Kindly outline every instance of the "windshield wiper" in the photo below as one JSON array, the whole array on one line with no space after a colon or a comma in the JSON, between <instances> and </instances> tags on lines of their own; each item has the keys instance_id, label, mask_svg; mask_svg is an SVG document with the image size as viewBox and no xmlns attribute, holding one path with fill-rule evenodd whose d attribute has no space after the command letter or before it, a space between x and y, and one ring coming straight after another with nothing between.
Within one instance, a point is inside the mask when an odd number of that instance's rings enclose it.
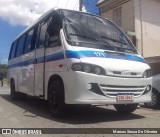
<instances>
[{"instance_id":1,"label":"windshield wiper","mask_svg":"<svg viewBox=\"0 0 160 137\"><path fill-rule=\"evenodd\" d=\"M118 49L122 49L126 52L131 53L132 52L133 53L137 53L135 49L123 47L121 46L117 46L112 44L112 45L108 42L101 39L103 43L104 41L105 45L106 46L112 48L112 50L117 51Z\"/></svg>"},{"instance_id":2,"label":"windshield wiper","mask_svg":"<svg viewBox=\"0 0 160 137\"><path fill-rule=\"evenodd\" d=\"M129 52L136 53L138 52L134 49L130 48L126 47L128 48L124 47L120 46L121 47L117 46L114 45L115 48L120 48L125 50L125 52L128 52L131 53ZM129 45L128 44L115 39L109 37L101 36L101 38L108 39L114 42L120 43L125 45ZM104 42L108 44L108 42L102 41ZM113 45L112 44L112 46L113 46Z\"/></svg>"},{"instance_id":3,"label":"windshield wiper","mask_svg":"<svg viewBox=\"0 0 160 137\"><path fill-rule=\"evenodd\" d=\"M97 41L98 41L100 40L86 35L75 34L73 33L69 33L69 35L71 35L81 37L91 39Z\"/></svg>"},{"instance_id":4,"label":"windshield wiper","mask_svg":"<svg viewBox=\"0 0 160 137\"><path fill-rule=\"evenodd\" d=\"M114 42L120 43L126 45L128 44L125 43L120 41L109 37L103 36L100 37L106 39L113 41Z\"/></svg>"},{"instance_id":5,"label":"windshield wiper","mask_svg":"<svg viewBox=\"0 0 160 137\"><path fill-rule=\"evenodd\" d=\"M120 48L124 49L126 51L124 52L132 53L130 52L134 53L138 53L137 52L136 50L131 48L119 47Z\"/></svg>"}]
</instances>

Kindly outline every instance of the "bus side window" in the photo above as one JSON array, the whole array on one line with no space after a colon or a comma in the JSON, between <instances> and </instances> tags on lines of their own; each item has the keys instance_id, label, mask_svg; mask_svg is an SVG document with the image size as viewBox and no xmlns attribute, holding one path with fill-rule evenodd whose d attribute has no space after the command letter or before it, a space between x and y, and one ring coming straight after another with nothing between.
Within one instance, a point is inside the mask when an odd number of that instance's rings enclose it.
<instances>
[{"instance_id":1,"label":"bus side window","mask_svg":"<svg viewBox=\"0 0 160 137\"><path fill-rule=\"evenodd\" d=\"M36 42L38 34L37 35L38 31L38 27L37 25L34 29L33 36L32 35L31 46L32 44L31 50L34 50L36 46L35 47L36 43Z\"/></svg>"},{"instance_id":2,"label":"bus side window","mask_svg":"<svg viewBox=\"0 0 160 137\"><path fill-rule=\"evenodd\" d=\"M60 19L58 16L59 15L53 15L53 16L50 22L47 30L48 36L49 37L48 40L48 47L53 47L60 46L60 30L62 27Z\"/></svg>"},{"instance_id":3,"label":"bus side window","mask_svg":"<svg viewBox=\"0 0 160 137\"><path fill-rule=\"evenodd\" d=\"M37 48L41 48L45 47L46 41L46 32L48 24L48 22L45 22L41 24L40 29L38 43Z\"/></svg>"},{"instance_id":4,"label":"bus side window","mask_svg":"<svg viewBox=\"0 0 160 137\"><path fill-rule=\"evenodd\" d=\"M35 43L36 39L37 27L29 31L26 39L26 45L25 46L24 53L27 53L35 49Z\"/></svg>"},{"instance_id":5,"label":"bus side window","mask_svg":"<svg viewBox=\"0 0 160 137\"><path fill-rule=\"evenodd\" d=\"M31 44L33 43L31 43L34 30L31 30L30 33L29 31L26 39L26 43L24 51L24 53L26 53L30 52L31 49L33 45Z\"/></svg>"},{"instance_id":6,"label":"bus side window","mask_svg":"<svg viewBox=\"0 0 160 137\"><path fill-rule=\"evenodd\" d=\"M14 44L15 43L12 43L9 54L9 56L8 60L11 60L11 56Z\"/></svg>"},{"instance_id":7,"label":"bus side window","mask_svg":"<svg viewBox=\"0 0 160 137\"><path fill-rule=\"evenodd\" d=\"M10 59L16 58L15 57L16 53L17 41L15 41L12 46L10 55Z\"/></svg>"},{"instance_id":8,"label":"bus side window","mask_svg":"<svg viewBox=\"0 0 160 137\"><path fill-rule=\"evenodd\" d=\"M17 51L16 56L17 57L22 55L23 53L25 42L26 38L26 34L21 37L20 38L18 41L18 45L16 51Z\"/></svg>"}]
</instances>

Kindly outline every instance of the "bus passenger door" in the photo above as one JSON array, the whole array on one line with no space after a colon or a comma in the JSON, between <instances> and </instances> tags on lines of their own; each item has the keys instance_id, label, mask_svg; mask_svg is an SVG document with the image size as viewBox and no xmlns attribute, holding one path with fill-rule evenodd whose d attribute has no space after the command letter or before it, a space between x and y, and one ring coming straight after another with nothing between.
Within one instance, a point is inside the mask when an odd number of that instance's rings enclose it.
<instances>
[{"instance_id":1,"label":"bus passenger door","mask_svg":"<svg viewBox=\"0 0 160 137\"><path fill-rule=\"evenodd\" d=\"M45 22L41 23L39 27L39 36L37 41L36 50L36 54L35 59L36 57L35 61L36 59L35 68L35 91L34 95L36 96L40 96L43 97L44 93L44 88L45 82L44 84L45 80L44 82L45 70L45 51L46 39L45 41L46 37L46 32L48 24L46 20Z\"/></svg>"},{"instance_id":2,"label":"bus passenger door","mask_svg":"<svg viewBox=\"0 0 160 137\"><path fill-rule=\"evenodd\" d=\"M21 91L25 93L30 95L34 95L34 71L35 55L35 44L37 31L37 27L34 27L36 28L30 30L27 34L26 43L24 49L24 55L22 57L22 61L26 63L23 64L25 64L22 68L22 74L20 78L21 83L22 83L21 85L22 89Z\"/></svg>"}]
</instances>

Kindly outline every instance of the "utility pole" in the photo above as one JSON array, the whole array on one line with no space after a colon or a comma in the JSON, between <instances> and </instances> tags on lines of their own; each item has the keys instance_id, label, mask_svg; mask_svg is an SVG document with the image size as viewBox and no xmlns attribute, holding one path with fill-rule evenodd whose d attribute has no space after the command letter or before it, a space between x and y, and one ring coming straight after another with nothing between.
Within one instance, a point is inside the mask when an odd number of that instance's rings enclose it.
<instances>
[{"instance_id":1,"label":"utility pole","mask_svg":"<svg viewBox=\"0 0 160 137\"><path fill-rule=\"evenodd\" d=\"M143 51L143 47L144 49L143 44L143 28L142 15L142 9L141 0L139 0L140 14L140 18L141 32L141 52L142 58L144 56Z\"/></svg>"},{"instance_id":2,"label":"utility pole","mask_svg":"<svg viewBox=\"0 0 160 137\"><path fill-rule=\"evenodd\" d=\"M79 11L82 11L83 5L83 0L79 0Z\"/></svg>"}]
</instances>

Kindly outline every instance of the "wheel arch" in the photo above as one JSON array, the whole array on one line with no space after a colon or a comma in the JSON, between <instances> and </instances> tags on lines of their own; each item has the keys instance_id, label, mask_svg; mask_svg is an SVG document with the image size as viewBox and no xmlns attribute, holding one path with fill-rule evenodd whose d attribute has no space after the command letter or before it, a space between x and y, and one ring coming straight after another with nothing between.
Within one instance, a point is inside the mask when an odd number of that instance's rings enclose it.
<instances>
[{"instance_id":1,"label":"wheel arch","mask_svg":"<svg viewBox=\"0 0 160 137\"><path fill-rule=\"evenodd\" d=\"M152 102L152 101L148 103L145 103L145 106L149 108L155 109L159 108L160 104L160 93L157 89L152 87L152 92L154 92L154 93L157 97L157 101L153 103Z\"/></svg>"},{"instance_id":2,"label":"wheel arch","mask_svg":"<svg viewBox=\"0 0 160 137\"><path fill-rule=\"evenodd\" d=\"M12 81L13 83L14 81L15 87L15 91L17 91L17 85L18 87L17 83L17 79L12 77L10 79L10 86Z\"/></svg>"},{"instance_id":3,"label":"wheel arch","mask_svg":"<svg viewBox=\"0 0 160 137\"><path fill-rule=\"evenodd\" d=\"M152 88L152 93L154 91L160 95L160 91L157 89L153 87Z\"/></svg>"}]
</instances>

